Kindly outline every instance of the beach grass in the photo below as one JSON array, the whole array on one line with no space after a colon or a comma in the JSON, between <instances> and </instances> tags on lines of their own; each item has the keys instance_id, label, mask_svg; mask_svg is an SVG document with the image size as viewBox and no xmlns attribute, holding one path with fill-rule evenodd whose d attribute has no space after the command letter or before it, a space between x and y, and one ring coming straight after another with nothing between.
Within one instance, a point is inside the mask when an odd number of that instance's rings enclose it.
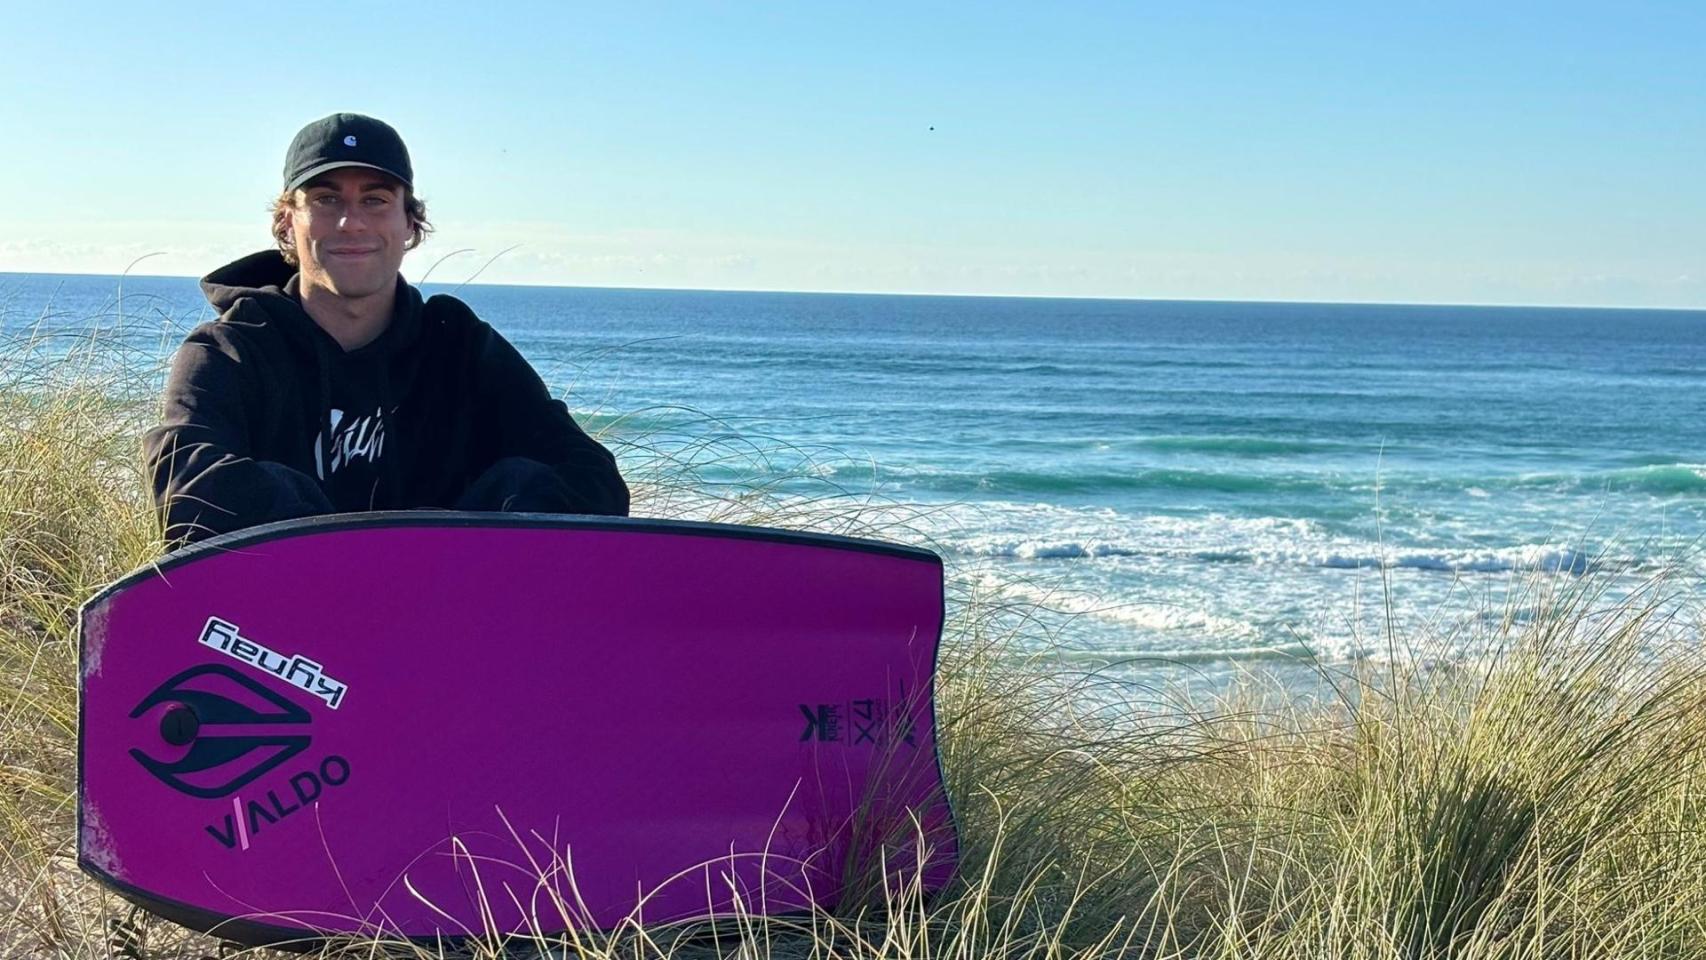
<instances>
[{"instance_id":1,"label":"beach grass","mask_svg":"<svg viewBox=\"0 0 1706 960\"><path fill-rule=\"evenodd\" d=\"M1209 695L1095 671L1069 673L1045 652L1061 622L1014 592L950 568L949 615L938 680L941 754L961 833L962 873L941 897L901 882L858 907L778 920L746 915L712 927L580 931L559 942L497 937L467 946L472 955L849 958L1681 958L1706 955L1706 665L1675 597L1699 588L1662 571L1638 589L1612 594L1601 577L1532 574L1504 605L1471 622L1480 657L1447 656L1466 645L1396 624L1376 643L1388 656L1319 674L1323 696L1303 700L1256 677ZM76 609L102 585L158 556L163 545L144 491L137 437L152 412L158 369L96 363L102 343L19 344L0 357L0 956L50 958L265 956L150 918L75 868ZM818 496L783 493L774 481L706 484L705 469L833 457L693 417L666 435L632 430L616 415L601 426L634 482L634 513L822 530L930 545L917 508L855 496L824 483ZM438 950L374 940L330 944L325 956L440 956Z\"/></svg>"}]
</instances>

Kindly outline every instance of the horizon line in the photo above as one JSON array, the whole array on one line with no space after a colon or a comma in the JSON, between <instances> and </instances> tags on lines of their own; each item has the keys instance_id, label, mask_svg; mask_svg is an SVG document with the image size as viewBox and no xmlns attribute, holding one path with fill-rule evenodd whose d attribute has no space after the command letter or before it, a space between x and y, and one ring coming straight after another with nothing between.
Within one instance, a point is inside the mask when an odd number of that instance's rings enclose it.
<instances>
[{"instance_id":1,"label":"horizon line","mask_svg":"<svg viewBox=\"0 0 1706 960\"><path fill-rule=\"evenodd\" d=\"M1068 300L1094 302L1198 303L1351 306L1444 307L1627 311L1706 312L1706 304L1695 306L1655 306L1496 302L1335 300L1187 297L1096 296L1089 295L1013 294L777 289L649 286L602 286L583 284L446 282L432 281L431 287L513 287L576 290L641 291L687 293L780 294L797 295L1036 300ZM113 274L66 271L22 271L0 270L0 276L51 276L123 279L170 279L201 280L197 275L128 273ZM419 281L407 281L416 286L423 286Z\"/></svg>"}]
</instances>

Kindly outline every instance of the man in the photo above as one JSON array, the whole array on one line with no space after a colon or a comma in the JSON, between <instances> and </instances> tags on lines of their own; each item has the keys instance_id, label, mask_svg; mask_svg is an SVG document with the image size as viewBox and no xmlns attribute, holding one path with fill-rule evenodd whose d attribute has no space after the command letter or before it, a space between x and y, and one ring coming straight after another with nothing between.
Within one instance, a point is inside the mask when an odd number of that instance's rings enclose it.
<instances>
[{"instance_id":1,"label":"man","mask_svg":"<svg viewBox=\"0 0 1706 960\"><path fill-rule=\"evenodd\" d=\"M327 513L381 509L439 508L627 515L630 497L611 453L584 433L516 349L458 300L441 294L426 300L399 275L401 260L430 230L405 145L394 129L373 118L342 112L306 125L289 146L273 227L277 248L245 257L207 275L201 286L221 316L194 329L174 356L160 425L144 434L144 449L168 540L182 543L261 523Z\"/></svg>"}]
</instances>

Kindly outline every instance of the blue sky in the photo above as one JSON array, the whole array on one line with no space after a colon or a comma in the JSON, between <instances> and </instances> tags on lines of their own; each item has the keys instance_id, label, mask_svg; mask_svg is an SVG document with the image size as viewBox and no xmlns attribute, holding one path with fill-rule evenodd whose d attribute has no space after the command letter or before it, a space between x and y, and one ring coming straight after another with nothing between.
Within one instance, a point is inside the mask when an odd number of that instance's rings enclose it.
<instances>
[{"instance_id":1,"label":"blue sky","mask_svg":"<svg viewBox=\"0 0 1706 960\"><path fill-rule=\"evenodd\" d=\"M307 120L344 108L384 117L404 133L439 233L404 265L417 280L442 257L433 279L465 279L495 255L481 282L1085 296L1706 306L1706 4L1209 4L566 4L504 5L222 4L218 8L173 4L9 5L1 32L0 271L116 272L146 253L138 272L194 275L267 243L265 216L289 137Z\"/></svg>"}]
</instances>

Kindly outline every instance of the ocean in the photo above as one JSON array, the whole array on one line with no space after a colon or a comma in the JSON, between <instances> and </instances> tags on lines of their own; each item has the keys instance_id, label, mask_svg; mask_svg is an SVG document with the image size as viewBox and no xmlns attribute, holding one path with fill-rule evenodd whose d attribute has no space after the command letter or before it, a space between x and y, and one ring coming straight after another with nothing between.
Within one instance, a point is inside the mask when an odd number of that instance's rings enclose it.
<instances>
[{"instance_id":1,"label":"ocean","mask_svg":"<svg viewBox=\"0 0 1706 960\"><path fill-rule=\"evenodd\" d=\"M1606 584L1612 598L1665 570L1682 594L1697 593L1706 525L1706 312L1437 306L1081 300L466 286L456 291L525 354L589 429L608 428L627 469L643 475L646 443L694 459L696 482L719 491L757 482L802 505L830 495L880 503L942 551L959 582L999 589L1054 611L1051 657L1133 673L1166 668L1218 678L1260 665L1290 670L1301 657L1338 665L1390 655L1389 621L1404 635L1460 645L1531 577ZM209 310L191 279L118 277L0 274L0 341L32 336L51 344L116 330L128 362L161 359Z\"/></svg>"}]
</instances>

